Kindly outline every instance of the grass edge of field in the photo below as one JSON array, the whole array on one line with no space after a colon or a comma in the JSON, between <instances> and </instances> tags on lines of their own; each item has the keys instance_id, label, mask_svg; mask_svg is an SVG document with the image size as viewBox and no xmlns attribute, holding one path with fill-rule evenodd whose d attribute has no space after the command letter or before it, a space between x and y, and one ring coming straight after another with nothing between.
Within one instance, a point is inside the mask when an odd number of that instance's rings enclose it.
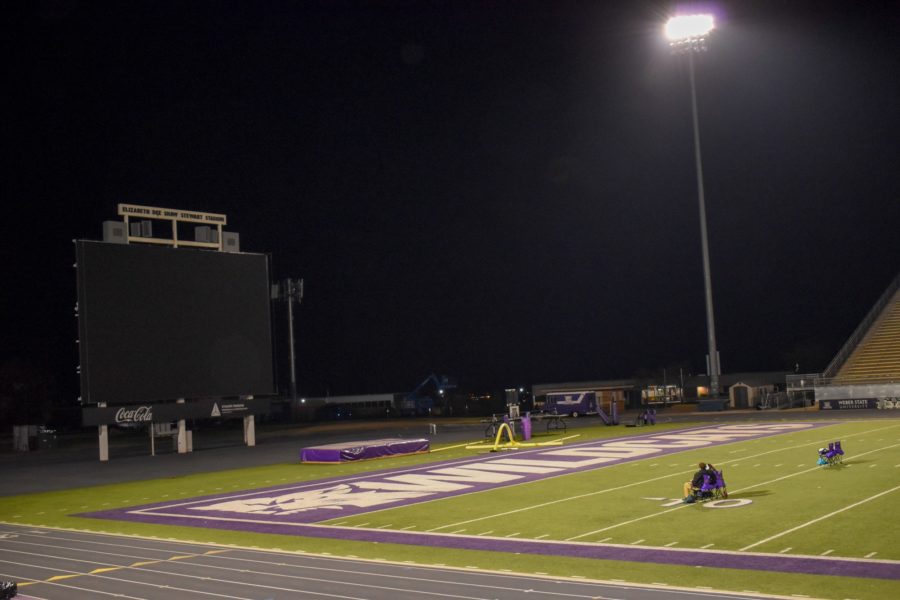
<instances>
[{"instance_id":1,"label":"grass edge of field","mask_svg":"<svg viewBox=\"0 0 900 600\"><path fill-rule=\"evenodd\" d=\"M708 587L737 592L753 591L768 594L799 594L822 598L872 600L900 595L900 584L890 581L832 576L819 576L714 568L703 568L703 586L696 585L697 568L655 564L649 569L645 563L531 556L510 552L495 552L441 549L434 552L443 565L464 568L472 567L502 571L510 564L516 564L515 573L529 575L545 573L549 576L611 581L620 580L635 584L664 584L704 590ZM142 486L180 487L188 480L203 485L222 478L239 477L248 472L258 473L267 469L296 468L295 464L287 463L127 483L109 484L94 487L0 498L0 522L37 527L53 527L91 532L104 532L152 538L207 543L228 546L239 540L241 547L261 549L269 548L292 552L300 551L324 556L388 560L403 563L410 560L421 566L430 566L415 560L421 553L421 547L379 544L377 553L371 550L372 543L295 537L276 534L249 534L175 526L150 526L117 522L114 528L108 522L98 521L89 525L90 520L68 514L54 517L35 519L35 512L20 520L5 517L11 501L25 502L45 500L60 501L73 495L97 493L111 500L109 494L116 491L131 496ZM631 437L712 424L706 423L674 423L648 431L629 431L623 436L620 431L599 427L581 429L581 441L600 440L615 437ZM413 467L458 457L452 451L442 453L438 452L411 458L404 466ZM381 470L385 465L382 460L356 466L349 475ZM315 472L303 480L314 480L320 473ZM134 500L128 499L124 506L135 505ZM281 484L267 481L262 487ZM387 559L377 554L388 554Z\"/></svg>"}]
</instances>

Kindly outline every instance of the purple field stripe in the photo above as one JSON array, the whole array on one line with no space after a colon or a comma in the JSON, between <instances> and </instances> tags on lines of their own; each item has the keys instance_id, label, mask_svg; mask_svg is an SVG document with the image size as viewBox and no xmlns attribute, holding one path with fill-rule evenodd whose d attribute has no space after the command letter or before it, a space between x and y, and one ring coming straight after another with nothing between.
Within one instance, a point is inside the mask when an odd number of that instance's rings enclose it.
<instances>
[{"instance_id":1,"label":"purple field stripe","mask_svg":"<svg viewBox=\"0 0 900 600\"><path fill-rule=\"evenodd\" d=\"M198 519L178 519L178 525L273 534L289 534L307 537L483 551L524 553L534 555L609 560L702 567L723 568L817 575L826 575L894 580L900 580L900 562L849 560L834 558L799 557L705 550L699 551L665 548L651 548L583 543L500 539L496 538L332 527L298 524L287 528L281 524L254 523L249 527L245 522L213 521ZM128 520L156 524L173 524L169 518L147 514L129 514ZM108 511L110 515L100 512L84 516L103 519L107 518L122 519L119 511Z\"/></svg>"},{"instance_id":2,"label":"purple field stripe","mask_svg":"<svg viewBox=\"0 0 900 600\"><path fill-rule=\"evenodd\" d=\"M629 441L683 434L732 425L704 425L671 431L655 432L637 436L619 436L556 447L542 447L518 451L513 454L494 454L435 462L403 469L388 469L365 472L350 476L336 477L285 485L184 499L131 507L114 511L102 511L106 518L125 520L131 519L136 511L150 513L163 510L174 524L181 518L191 518L197 514L189 508L229 499L262 497L275 493L283 494L303 490L321 489L334 483L351 484L361 481L369 481L405 473L425 473L438 469L498 460L504 458L531 458L564 448L568 449L598 446L621 440ZM550 474L527 474L511 482L488 484L473 484L465 489L434 494L422 498L396 501L387 506L361 508L345 506L339 513L329 510L312 511L291 515L276 515L256 514L252 516L256 522L267 523L286 522L290 524L301 522L312 523L326 521L338 517L354 516L375 510L398 507L434 499L451 497L488 489L540 480L550 477L603 468L647 458L640 456L618 458L598 465L569 468L562 472ZM696 449L692 448L673 447L661 450L653 456L658 457ZM790 433L785 431L772 431L744 439L756 439ZM210 511L209 516L225 516L227 512ZM808 428L817 428L819 423L802 423ZM559 464L565 467L566 460L560 460Z\"/></svg>"}]
</instances>

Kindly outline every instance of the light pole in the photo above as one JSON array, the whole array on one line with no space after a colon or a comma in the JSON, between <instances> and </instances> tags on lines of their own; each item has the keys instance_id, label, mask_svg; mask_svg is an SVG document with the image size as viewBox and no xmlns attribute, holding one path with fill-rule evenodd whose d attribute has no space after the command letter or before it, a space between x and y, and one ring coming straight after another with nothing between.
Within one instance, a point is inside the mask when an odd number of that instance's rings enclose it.
<instances>
[{"instance_id":1,"label":"light pole","mask_svg":"<svg viewBox=\"0 0 900 600\"><path fill-rule=\"evenodd\" d=\"M295 302L299 305L302 301L304 292L304 279L285 279L282 283L273 285L271 297L275 300L282 300L287 303L288 313L289 352L290 370L290 392L292 401L296 402L297 398L296 367L294 336L294 324L293 305Z\"/></svg>"},{"instance_id":2,"label":"light pole","mask_svg":"<svg viewBox=\"0 0 900 600\"><path fill-rule=\"evenodd\" d=\"M674 52L687 55L691 96L694 148L698 195L704 280L707 327L710 385L710 395L715 398L719 393L719 363L716 342L706 215L704 187L700 143L694 67L694 55L707 49L709 35L714 27L713 15L689 15L670 18L666 25L665 33Z\"/></svg>"}]
</instances>

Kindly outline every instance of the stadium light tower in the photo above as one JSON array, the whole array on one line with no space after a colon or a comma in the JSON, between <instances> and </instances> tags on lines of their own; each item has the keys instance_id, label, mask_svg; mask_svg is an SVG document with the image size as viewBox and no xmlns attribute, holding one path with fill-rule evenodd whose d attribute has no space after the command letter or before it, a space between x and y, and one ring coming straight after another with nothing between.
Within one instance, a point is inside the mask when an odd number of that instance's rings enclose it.
<instances>
[{"instance_id":1,"label":"stadium light tower","mask_svg":"<svg viewBox=\"0 0 900 600\"><path fill-rule=\"evenodd\" d=\"M709 254L704 190L695 81L694 55L707 50L709 36L714 27L714 17L708 14L698 14L672 17L665 26L665 34L674 53L687 55L691 97L695 161L696 169L704 279L708 342L708 370L710 377L710 395L716 397L719 393L719 380L720 370L716 343Z\"/></svg>"}]
</instances>

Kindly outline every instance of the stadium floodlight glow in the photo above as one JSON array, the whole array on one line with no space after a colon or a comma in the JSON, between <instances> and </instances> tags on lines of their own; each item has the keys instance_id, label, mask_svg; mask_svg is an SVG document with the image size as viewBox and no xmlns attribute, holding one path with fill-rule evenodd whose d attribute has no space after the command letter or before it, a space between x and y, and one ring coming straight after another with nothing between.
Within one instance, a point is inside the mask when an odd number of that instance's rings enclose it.
<instances>
[{"instance_id":1,"label":"stadium floodlight glow","mask_svg":"<svg viewBox=\"0 0 900 600\"><path fill-rule=\"evenodd\" d=\"M714 17L709 14L674 16L665 24L665 34L672 48L677 51L701 51L706 50L706 43L710 33L714 28Z\"/></svg>"},{"instance_id":2,"label":"stadium floodlight glow","mask_svg":"<svg viewBox=\"0 0 900 600\"><path fill-rule=\"evenodd\" d=\"M688 38L698 38L708 35L714 28L714 19L712 15L706 14L700 14L698 15L689 15L673 17L668 21L665 27L666 36L670 41L675 42Z\"/></svg>"}]
</instances>

